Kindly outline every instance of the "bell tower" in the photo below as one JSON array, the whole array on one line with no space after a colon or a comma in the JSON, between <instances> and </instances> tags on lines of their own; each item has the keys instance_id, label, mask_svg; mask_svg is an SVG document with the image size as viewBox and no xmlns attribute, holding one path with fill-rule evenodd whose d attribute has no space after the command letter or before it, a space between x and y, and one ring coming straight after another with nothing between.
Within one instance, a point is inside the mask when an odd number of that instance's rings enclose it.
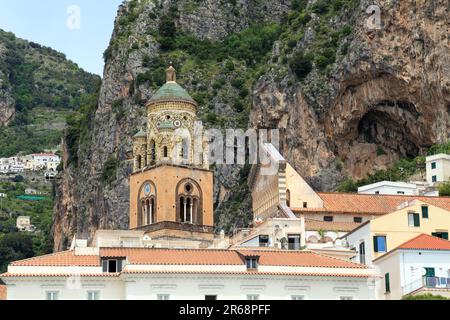
<instances>
[{"instance_id":1,"label":"bell tower","mask_svg":"<svg viewBox=\"0 0 450 320\"><path fill-rule=\"evenodd\" d=\"M207 145L203 144L200 154L196 154L194 133L197 116L197 103L177 82L177 76L175 68L171 65L166 71L166 82L153 96L146 105L148 121L146 131L141 130L133 138L133 173L130 178L130 229L144 230L150 238L155 239L193 241L211 241L213 237L213 173L209 170Z\"/></svg>"}]
</instances>

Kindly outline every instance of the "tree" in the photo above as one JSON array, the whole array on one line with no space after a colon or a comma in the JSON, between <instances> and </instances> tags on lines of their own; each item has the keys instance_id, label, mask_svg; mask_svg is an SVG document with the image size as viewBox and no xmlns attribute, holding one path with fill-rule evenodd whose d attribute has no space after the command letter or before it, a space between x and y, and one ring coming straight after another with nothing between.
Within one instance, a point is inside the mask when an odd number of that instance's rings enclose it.
<instances>
[{"instance_id":1,"label":"tree","mask_svg":"<svg viewBox=\"0 0 450 320\"><path fill-rule=\"evenodd\" d=\"M439 187L439 195L442 196L450 196L450 182L447 182L443 184Z\"/></svg>"},{"instance_id":2,"label":"tree","mask_svg":"<svg viewBox=\"0 0 450 320\"><path fill-rule=\"evenodd\" d=\"M30 258L34 256L32 237L27 234L15 232L16 233L12 233L6 234L0 239L0 270L4 272L9 262Z\"/></svg>"},{"instance_id":3,"label":"tree","mask_svg":"<svg viewBox=\"0 0 450 320\"><path fill-rule=\"evenodd\" d=\"M291 70L295 73L299 80L304 80L309 74L312 70L312 64L309 58L304 55L303 52L297 52L293 57L290 62L290 66Z\"/></svg>"},{"instance_id":4,"label":"tree","mask_svg":"<svg viewBox=\"0 0 450 320\"><path fill-rule=\"evenodd\" d=\"M407 296L402 299L403 300L449 300L449 299L440 295L434 295L427 293L428 294L424 294L412 296Z\"/></svg>"}]
</instances>

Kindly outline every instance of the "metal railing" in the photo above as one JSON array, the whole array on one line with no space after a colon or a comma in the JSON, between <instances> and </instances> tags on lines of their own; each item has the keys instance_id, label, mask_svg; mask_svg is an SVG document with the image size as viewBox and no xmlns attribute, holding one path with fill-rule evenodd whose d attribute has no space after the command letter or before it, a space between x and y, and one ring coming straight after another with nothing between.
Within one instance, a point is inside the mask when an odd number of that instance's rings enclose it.
<instances>
[{"instance_id":1,"label":"metal railing","mask_svg":"<svg viewBox=\"0 0 450 320\"><path fill-rule=\"evenodd\" d=\"M450 290L450 278L444 277L429 277L425 276L421 278L414 281L403 287L403 294L406 295L423 288L426 289L433 289Z\"/></svg>"}]
</instances>

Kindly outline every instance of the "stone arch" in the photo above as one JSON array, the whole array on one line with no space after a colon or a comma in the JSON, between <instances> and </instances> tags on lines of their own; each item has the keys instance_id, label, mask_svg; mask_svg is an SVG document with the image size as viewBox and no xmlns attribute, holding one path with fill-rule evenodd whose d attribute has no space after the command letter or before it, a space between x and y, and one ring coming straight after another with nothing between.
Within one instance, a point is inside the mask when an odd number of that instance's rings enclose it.
<instances>
[{"instance_id":1,"label":"stone arch","mask_svg":"<svg viewBox=\"0 0 450 320\"><path fill-rule=\"evenodd\" d=\"M178 183L175 191L176 207L177 221L184 223L190 223L199 225L203 225L203 193L201 188L199 184L193 179L188 178L182 180Z\"/></svg>"},{"instance_id":2,"label":"stone arch","mask_svg":"<svg viewBox=\"0 0 450 320\"><path fill-rule=\"evenodd\" d=\"M137 215L137 226L140 227L157 223L157 189L155 183L150 180L146 180L141 186L138 193L138 197L137 202L138 206ZM144 189L147 184L149 184L151 189L149 194L146 195Z\"/></svg>"}]
</instances>

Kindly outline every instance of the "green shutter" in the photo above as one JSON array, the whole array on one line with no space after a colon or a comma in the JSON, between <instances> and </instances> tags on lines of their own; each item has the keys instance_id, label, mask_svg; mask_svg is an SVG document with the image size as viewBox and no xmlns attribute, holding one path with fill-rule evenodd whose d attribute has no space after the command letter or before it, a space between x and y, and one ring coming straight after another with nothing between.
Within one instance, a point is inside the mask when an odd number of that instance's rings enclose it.
<instances>
[{"instance_id":1,"label":"green shutter","mask_svg":"<svg viewBox=\"0 0 450 320\"><path fill-rule=\"evenodd\" d=\"M422 218L429 218L428 207L429 206L423 206L422 209Z\"/></svg>"},{"instance_id":2,"label":"green shutter","mask_svg":"<svg viewBox=\"0 0 450 320\"><path fill-rule=\"evenodd\" d=\"M446 240L449 240L449 233L448 232L444 232L443 234L442 232L442 238Z\"/></svg>"},{"instance_id":3,"label":"green shutter","mask_svg":"<svg viewBox=\"0 0 450 320\"><path fill-rule=\"evenodd\" d=\"M420 227L420 215L418 214L414 214L414 226L416 227Z\"/></svg>"},{"instance_id":4,"label":"green shutter","mask_svg":"<svg viewBox=\"0 0 450 320\"><path fill-rule=\"evenodd\" d=\"M386 293L390 293L391 289L390 288L390 275L388 272L385 276L385 291Z\"/></svg>"},{"instance_id":5,"label":"green shutter","mask_svg":"<svg viewBox=\"0 0 450 320\"><path fill-rule=\"evenodd\" d=\"M373 237L374 247L374 252L378 252L378 244L377 237L375 236Z\"/></svg>"}]
</instances>

